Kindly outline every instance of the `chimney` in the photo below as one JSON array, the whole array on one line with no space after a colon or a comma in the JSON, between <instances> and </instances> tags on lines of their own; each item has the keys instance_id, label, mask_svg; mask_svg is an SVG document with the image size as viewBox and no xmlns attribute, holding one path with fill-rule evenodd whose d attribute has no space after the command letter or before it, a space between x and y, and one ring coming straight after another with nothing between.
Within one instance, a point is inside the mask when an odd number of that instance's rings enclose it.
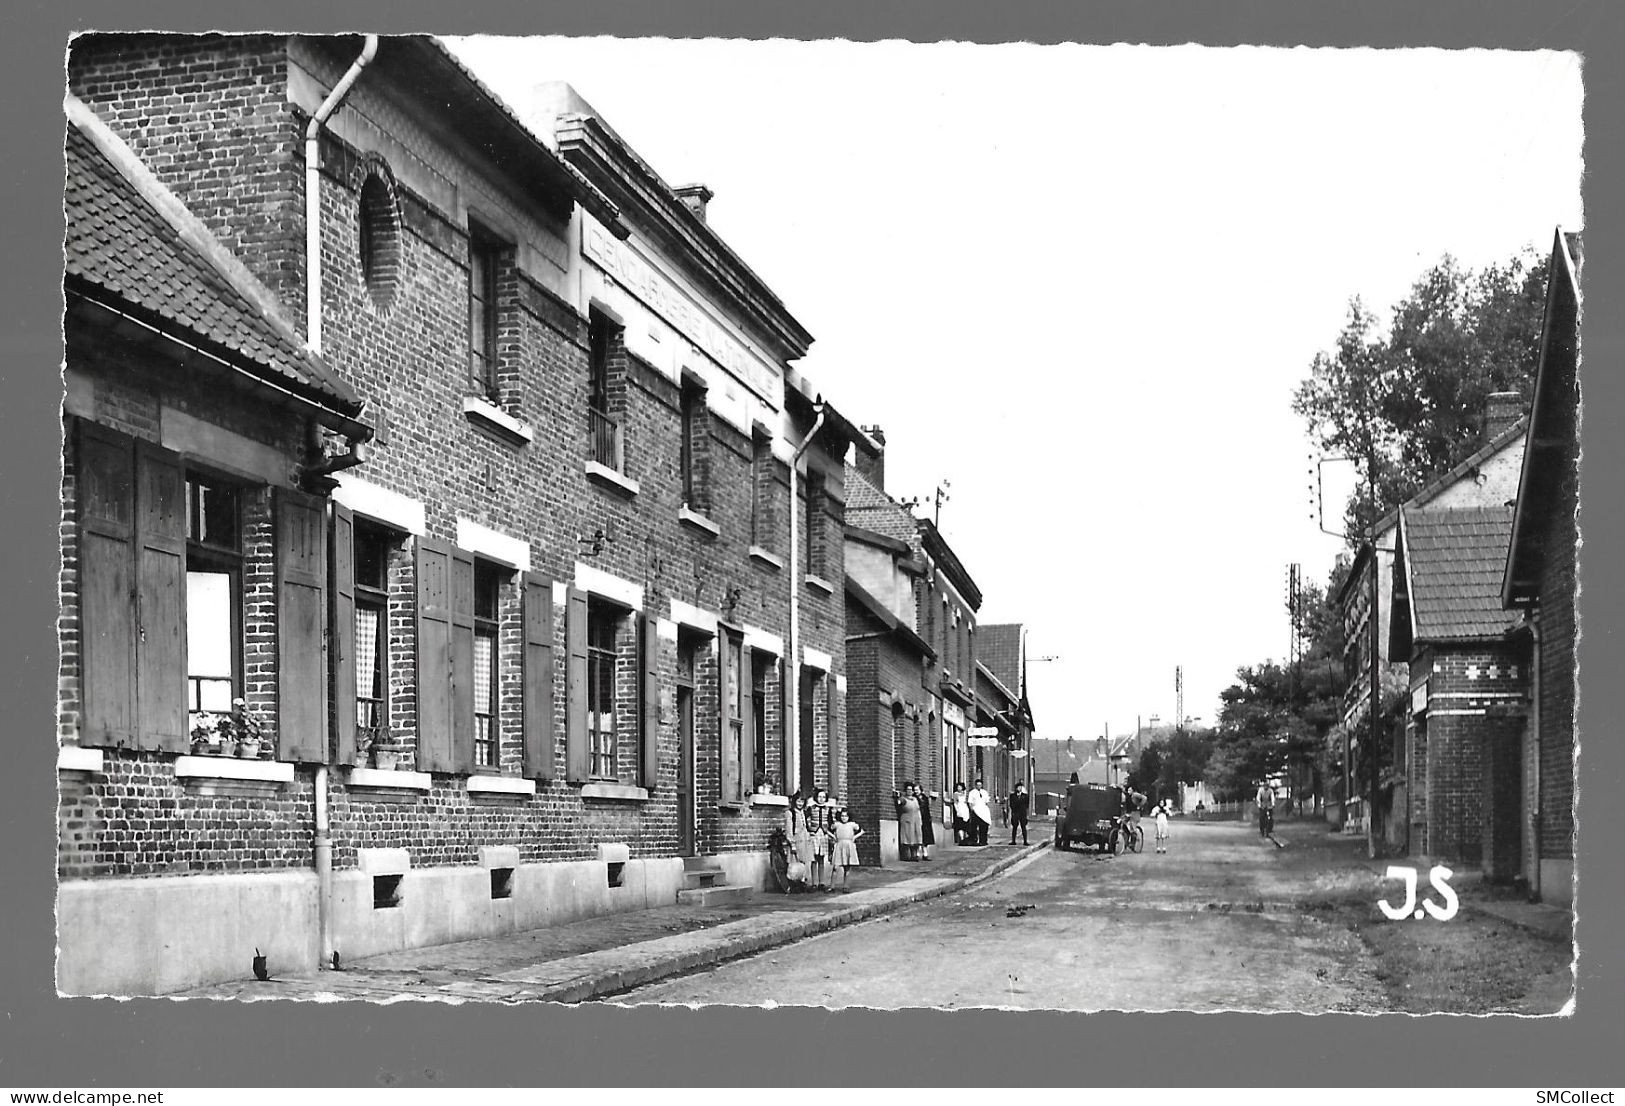
<instances>
[{"instance_id":1,"label":"chimney","mask_svg":"<svg viewBox=\"0 0 1625 1106\"><path fill-rule=\"evenodd\" d=\"M879 426L868 426L859 428L876 442L880 448L872 453L868 451L866 445L860 444L854 451L854 466L861 475L878 489L884 492L884 456L885 438L884 433Z\"/></svg>"},{"instance_id":2,"label":"chimney","mask_svg":"<svg viewBox=\"0 0 1625 1106\"><path fill-rule=\"evenodd\" d=\"M1482 440L1485 444L1495 440L1524 415L1524 401L1519 392L1498 392L1488 395L1486 402Z\"/></svg>"},{"instance_id":3,"label":"chimney","mask_svg":"<svg viewBox=\"0 0 1625 1106\"><path fill-rule=\"evenodd\" d=\"M714 195L713 191L704 184L690 184L673 188L673 193L702 222L706 222L707 205Z\"/></svg>"}]
</instances>

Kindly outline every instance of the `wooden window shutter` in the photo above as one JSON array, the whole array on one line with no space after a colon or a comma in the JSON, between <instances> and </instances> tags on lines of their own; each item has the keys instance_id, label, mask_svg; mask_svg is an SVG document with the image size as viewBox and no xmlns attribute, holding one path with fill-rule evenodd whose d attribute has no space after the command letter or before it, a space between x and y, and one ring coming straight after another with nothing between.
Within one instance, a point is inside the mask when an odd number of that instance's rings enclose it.
<instances>
[{"instance_id":1,"label":"wooden window shutter","mask_svg":"<svg viewBox=\"0 0 1625 1106\"><path fill-rule=\"evenodd\" d=\"M829 791L850 802L844 783L840 775L842 748L838 687L834 673L826 673L822 680L826 697L826 713ZM924 768L923 763L919 768L923 774Z\"/></svg>"},{"instance_id":2,"label":"wooden window shutter","mask_svg":"<svg viewBox=\"0 0 1625 1106\"><path fill-rule=\"evenodd\" d=\"M538 574L527 573L522 576L523 632L522 682L523 686L523 773L525 777L547 781L554 777L553 704L555 675L553 589L551 580Z\"/></svg>"},{"instance_id":3,"label":"wooden window shutter","mask_svg":"<svg viewBox=\"0 0 1625 1106\"><path fill-rule=\"evenodd\" d=\"M641 670L641 740L640 777L641 786L652 791L658 786L659 771L660 693L659 659L660 651L657 618L646 613L638 615Z\"/></svg>"},{"instance_id":4,"label":"wooden window shutter","mask_svg":"<svg viewBox=\"0 0 1625 1106\"><path fill-rule=\"evenodd\" d=\"M143 442L136 446L137 600L138 626L136 643L138 726L137 745L180 753L190 748L187 721L185 623L186 513L184 472L178 455Z\"/></svg>"},{"instance_id":5,"label":"wooden window shutter","mask_svg":"<svg viewBox=\"0 0 1625 1106\"><path fill-rule=\"evenodd\" d=\"M327 531L324 498L280 487L276 491L276 539L279 756L288 761L327 763L327 699L328 668L325 645Z\"/></svg>"},{"instance_id":6,"label":"wooden window shutter","mask_svg":"<svg viewBox=\"0 0 1625 1106\"><path fill-rule=\"evenodd\" d=\"M76 454L77 508L79 523L79 600L81 683L80 744L85 745L127 746L135 742L136 685L135 530L133 443L123 435L81 421Z\"/></svg>"},{"instance_id":7,"label":"wooden window shutter","mask_svg":"<svg viewBox=\"0 0 1625 1106\"><path fill-rule=\"evenodd\" d=\"M329 555L330 579L329 657L332 682L331 701L333 744L336 763L348 764L356 761L356 681L354 555L354 525L352 511L334 501L332 508L331 542Z\"/></svg>"},{"instance_id":8,"label":"wooden window shutter","mask_svg":"<svg viewBox=\"0 0 1625 1106\"><path fill-rule=\"evenodd\" d=\"M572 587L567 590L566 627L567 661L566 708L566 758L567 780L572 783L585 782L589 774L587 719L588 706L587 669L587 631L588 607L586 593Z\"/></svg>"},{"instance_id":9,"label":"wooden window shutter","mask_svg":"<svg viewBox=\"0 0 1625 1106\"><path fill-rule=\"evenodd\" d=\"M451 772L451 687L452 681L451 548L444 543L421 536L417 541L415 573L417 594L417 645L416 668L417 700L417 766L420 771Z\"/></svg>"},{"instance_id":10,"label":"wooden window shutter","mask_svg":"<svg viewBox=\"0 0 1625 1106\"><path fill-rule=\"evenodd\" d=\"M727 632L719 632L717 639L718 705L717 718L718 722L719 762L721 766L720 797L722 802L737 801L738 796L733 793L732 786L737 768L736 756L731 734L732 708L732 689L728 680L728 662L733 639Z\"/></svg>"},{"instance_id":11,"label":"wooden window shutter","mask_svg":"<svg viewBox=\"0 0 1625 1106\"><path fill-rule=\"evenodd\" d=\"M755 774L761 767L754 763L755 729L754 679L756 650L747 646L742 648L739 674L742 729L742 736L740 753L741 765L740 778L744 801L748 802L748 796L755 789Z\"/></svg>"},{"instance_id":12,"label":"wooden window shutter","mask_svg":"<svg viewBox=\"0 0 1625 1106\"><path fill-rule=\"evenodd\" d=\"M474 737L474 666L473 659L474 619L474 562L472 554L453 547L451 554L451 742L450 771L471 775L475 764ZM500 687L494 687L493 692L496 701L500 703Z\"/></svg>"}]
</instances>

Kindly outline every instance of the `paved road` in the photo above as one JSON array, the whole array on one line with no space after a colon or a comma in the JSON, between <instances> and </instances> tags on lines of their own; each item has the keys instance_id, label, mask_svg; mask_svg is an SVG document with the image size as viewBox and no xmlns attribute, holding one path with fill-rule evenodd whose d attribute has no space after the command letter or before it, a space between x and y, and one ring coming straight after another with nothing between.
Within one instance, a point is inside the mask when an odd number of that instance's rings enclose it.
<instances>
[{"instance_id":1,"label":"paved road","mask_svg":"<svg viewBox=\"0 0 1625 1106\"><path fill-rule=\"evenodd\" d=\"M633 1002L956 1008L988 1006L1037 1009L1325 1011L1378 1009L1380 991L1356 937L1299 909L1300 904L1370 878L1367 871L1306 867L1241 824L1181 821L1170 853L1100 857L1093 853L1044 851L996 880L950 897L703 971L622 993L616 1001ZM1031 908L1018 918L1006 912L1023 904Z\"/></svg>"}]
</instances>

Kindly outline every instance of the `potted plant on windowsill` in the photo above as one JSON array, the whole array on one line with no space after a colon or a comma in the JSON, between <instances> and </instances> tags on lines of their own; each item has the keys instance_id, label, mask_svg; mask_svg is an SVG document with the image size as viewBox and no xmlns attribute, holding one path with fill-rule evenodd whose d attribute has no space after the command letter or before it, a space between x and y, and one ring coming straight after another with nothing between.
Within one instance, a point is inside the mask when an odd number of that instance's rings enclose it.
<instances>
[{"instance_id":1,"label":"potted plant on windowsill","mask_svg":"<svg viewBox=\"0 0 1625 1106\"><path fill-rule=\"evenodd\" d=\"M194 755L205 756L222 756L224 736L222 732L222 725L226 720L224 716L208 711L200 711L191 713L191 751Z\"/></svg>"},{"instance_id":2,"label":"potted plant on windowsill","mask_svg":"<svg viewBox=\"0 0 1625 1106\"><path fill-rule=\"evenodd\" d=\"M382 729L368 744L368 753L373 767L385 771L401 770L405 768L402 755L405 751L404 744L394 733Z\"/></svg>"}]
</instances>

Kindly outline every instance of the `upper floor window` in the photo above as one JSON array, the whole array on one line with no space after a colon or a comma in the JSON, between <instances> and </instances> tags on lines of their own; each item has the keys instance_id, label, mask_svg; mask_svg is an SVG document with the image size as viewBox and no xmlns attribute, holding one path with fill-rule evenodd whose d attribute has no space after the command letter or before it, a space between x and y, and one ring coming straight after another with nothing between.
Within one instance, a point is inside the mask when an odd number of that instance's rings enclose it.
<instances>
[{"instance_id":1,"label":"upper floor window","mask_svg":"<svg viewBox=\"0 0 1625 1106\"><path fill-rule=\"evenodd\" d=\"M622 423L625 402L623 329L607 315L594 309L589 316L588 458L592 461L618 472L623 471L624 452Z\"/></svg>"},{"instance_id":2,"label":"upper floor window","mask_svg":"<svg viewBox=\"0 0 1625 1106\"><path fill-rule=\"evenodd\" d=\"M680 399L680 450L679 463L683 502L689 509L701 514L710 514L710 498L707 478L709 457L709 427L705 388L691 379L684 379Z\"/></svg>"},{"instance_id":3,"label":"upper floor window","mask_svg":"<svg viewBox=\"0 0 1625 1106\"><path fill-rule=\"evenodd\" d=\"M500 402L500 383L498 377L498 269L502 248L499 242L478 228L471 225L469 236L469 388L494 403Z\"/></svg>"},{"instance_id":4,"label":"upper floor window","mask_svg":"<svg viewBox=\"0 0 1625 1106\"><path fill-rule=\"evenodd\" d=\"M388 737L389 650L388 645L388 576L393 536L382 528L358 521L353 536L355 696L357 746L363 748L379 747Z\"/></svg>"},{"instance_id":5,"label":"upper floor window","mask_svg":"<svg viewBox=\"0 0 1625 1106\"><path fill-rule=\"evenodd\" d=\"M361 183L357 215L358 251L363 281L375 305L385 308L393 298L398 282L401 259L399 211L391 184L379 168L373 168Z\"/></svg>"}]
</instances>

